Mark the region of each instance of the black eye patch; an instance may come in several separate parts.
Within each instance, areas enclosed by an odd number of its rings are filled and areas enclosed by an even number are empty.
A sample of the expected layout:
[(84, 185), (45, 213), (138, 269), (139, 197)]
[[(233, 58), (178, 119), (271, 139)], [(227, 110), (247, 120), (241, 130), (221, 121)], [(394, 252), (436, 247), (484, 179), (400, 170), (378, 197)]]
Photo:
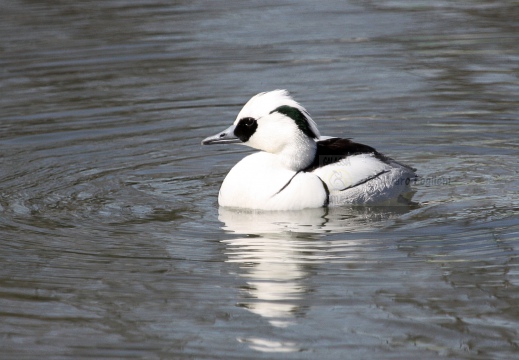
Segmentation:
[(247, 117), (240, 119), (234, 130), (234, 135), (238, 138), (243, 142), (247, 142), (254, 133), (258, 127), (256, 119), (255, 119), (251, 117)]

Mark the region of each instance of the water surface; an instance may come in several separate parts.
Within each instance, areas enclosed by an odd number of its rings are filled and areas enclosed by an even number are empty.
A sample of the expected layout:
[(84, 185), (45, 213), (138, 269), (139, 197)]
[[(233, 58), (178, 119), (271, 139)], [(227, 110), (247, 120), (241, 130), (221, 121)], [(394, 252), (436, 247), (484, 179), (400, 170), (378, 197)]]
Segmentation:
[[(311, 2), (248, 2), (244, 3), (95, 1), (71, 4), (21, 0), (4, 3), (0, 25), (0, 337), (3, 358), (224, 358), (228, 359), (325, 358), (511, 359), (519, 354), (519, 290), (518, 101), (519, 86), (517, 8), (512, 2), (456, 2), (356, 1), (315, 4)], [(239, 146), (201, 147), (200, 140), (229, 126), (244, 103), (256, 92), (286, 87), (310, 112), (324, 135), (340, 135), (376, 147), (380, 152), (417, 167), (422, 179), (415, 187), (414, 206), (395, 208), (343, 208), (274, 213), (235, 212), (217, 208), (217, 193), (225, 173), (250, 150)]]

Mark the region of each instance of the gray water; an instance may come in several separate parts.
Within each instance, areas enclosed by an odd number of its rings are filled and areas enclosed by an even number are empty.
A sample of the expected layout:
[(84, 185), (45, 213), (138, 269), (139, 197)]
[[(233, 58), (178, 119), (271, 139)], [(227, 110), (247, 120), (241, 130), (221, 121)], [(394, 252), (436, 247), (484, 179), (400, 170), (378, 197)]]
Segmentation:
[[(106, 0), (82, 2), (2, 1), (0, 29), (0, 342), (2, 359), (67, 359), (71, 358), (166, 359), (510, 359), (519, 357), (519, 182), (518, 178), (519, 4), (515, 1), (338, 1), (321, 4), (309, 1), (187, 2)], [(309, 110), (324, 135), (340, 135), (377, 148), (380, 152), (417, 167), (422, 180), (414, 186), (416, 206), (402, 207), (321, 209), (280, 213), (233, 212), (217, 208), (217, 191), (227, 171), (251, 150), (236, 145), (201, 147), (200, 140), (229, 126), (244, 103), (256, 92), (286, 87)]]

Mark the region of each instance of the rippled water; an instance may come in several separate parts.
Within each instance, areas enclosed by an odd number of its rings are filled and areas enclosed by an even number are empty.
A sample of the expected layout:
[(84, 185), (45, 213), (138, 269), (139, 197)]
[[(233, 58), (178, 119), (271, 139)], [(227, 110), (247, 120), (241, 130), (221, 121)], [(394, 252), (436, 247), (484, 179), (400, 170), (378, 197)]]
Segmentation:
[[(519, 260), (518, 141), (519, 41), (517, 4), (512, 1), (422, 2), (393, 1), (305, 2), (234, 2), (96, 1), (72, 3), (16, 0), (3, 4), (0, 39), (0, 343), (3, 358), (235, 358), (381, 359), (422, 358), (510, 359), (519, 355)], [(418, 168), (422, 181), (415, 186), (414, 206), (399, 208), (343, 208), (274, 213), (235, 212), (217, 208), (217, 190), (229, 168), (250, 151), (237, 146), (201, 147), (200, 140), (228, 126), (251, 95), (276, 88), (288, 88), (310, 111), (324, 135), (342, 135), (376, 147), (379, 151)]]

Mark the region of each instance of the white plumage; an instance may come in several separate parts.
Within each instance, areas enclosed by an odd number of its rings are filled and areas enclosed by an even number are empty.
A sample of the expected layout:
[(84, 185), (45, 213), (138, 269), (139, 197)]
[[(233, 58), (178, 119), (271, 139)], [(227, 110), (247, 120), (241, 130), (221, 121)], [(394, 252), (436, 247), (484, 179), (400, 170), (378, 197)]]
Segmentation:
[(250, 99), (241, 110), (232, 126), (220, 133), (202, 140), (203, 145), (222, 143), (239, 143), (261, 150), (244, 158), (229, 171), (221, 187), (218, 198), (219, 204), (224, 207), (231, 207), (268, 210), (294, 210), (351, 204), (374, 205), (394, 199), (410, 190), (409, 183), (417, 177), (413, 169), (381, 154), (371, 147), (340, 138), (321, 137), (315, 123), (305, 109), (284, 90), (277, 90), (256, 95)]

